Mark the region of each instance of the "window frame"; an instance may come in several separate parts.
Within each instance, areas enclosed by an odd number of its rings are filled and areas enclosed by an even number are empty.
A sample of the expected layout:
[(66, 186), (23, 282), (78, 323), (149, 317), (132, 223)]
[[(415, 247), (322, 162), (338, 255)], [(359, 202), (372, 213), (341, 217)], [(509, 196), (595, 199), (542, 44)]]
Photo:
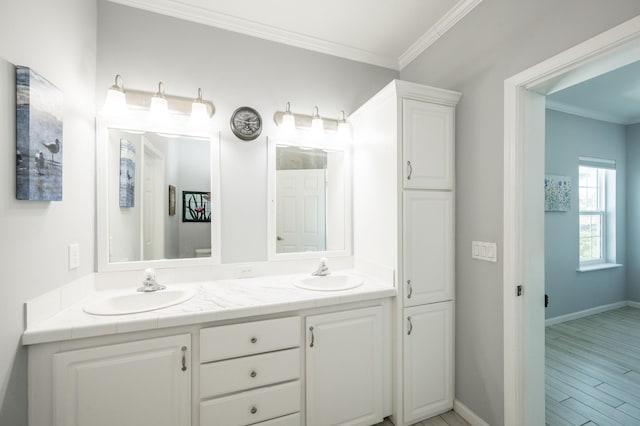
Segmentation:
[[(592, 268), (606, 267), (615, 264), (615, 247), (609, 247), (615, 244), (615, 217), (616, 205), (610, 205), (616, 203), (616, 194), (611, 194), (610, 191), (616, 191), (615, 179), (616, 165), (615, 161), (609, 160), (585, 157), (579, 157), (578, 180), (578, 257), (579, 269), (588, 270)], [(593, 239), (599, 237), (591, 235), (584, 237), (580, 234), (581, 225), (583, 217), (592, 217), (599, 216), (600, 226), (599, 243), (600, 257), (582, 260), (581, 253), (581, 244), (585, 238), (589, 238), (593, 244)], [(582, 210), (582, 189), (589, 190), (596, 189), (596, 209)], [(597, 170), (596, 179), (596, 186), (581, 185), (580, 176), (582, 167)], [(591, 245), (591, 253), (593, 253), (593, 245)]]

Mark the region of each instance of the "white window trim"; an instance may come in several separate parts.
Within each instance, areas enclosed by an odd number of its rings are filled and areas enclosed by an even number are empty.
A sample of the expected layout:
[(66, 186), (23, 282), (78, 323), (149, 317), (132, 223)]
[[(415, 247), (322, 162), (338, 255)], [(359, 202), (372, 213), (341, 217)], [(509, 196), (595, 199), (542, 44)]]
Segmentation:
[[(615, 218), (616, 206), (610, 206), (618, 201), (611, 202), (613, 194), (613, 200), (617, 199), (615, 194), (617, 185), (613, 182), (613, 188), (614, 194), (610, 193), (611, 189), (609, 179), (605, 174), (604, 185), (604, 193), (605, 201), (604, 210), (588, 211), (580, 211), (578, 206), (578, 219), (582, 215), (597, 214), (601, 215), (601, 248), (602, 258), (592, 260), (580, 261), (580, 256), (578, 256), (578, 272), (587, 272), (622, 267), (623, 265), (615, 262), (615, 257), (616, 247), (610, 247), (610, 244), (615, 244), (615, 241), (610, 241), (609, 228), (613, 223), (613, 234), (615, 239)], [(596, 158), (579, 156), (579, 166), (583, 166), (616, 171), (616, 164), (615, 160), (602, 159)], [(579, 245), (580, 238), (577, 239)]]

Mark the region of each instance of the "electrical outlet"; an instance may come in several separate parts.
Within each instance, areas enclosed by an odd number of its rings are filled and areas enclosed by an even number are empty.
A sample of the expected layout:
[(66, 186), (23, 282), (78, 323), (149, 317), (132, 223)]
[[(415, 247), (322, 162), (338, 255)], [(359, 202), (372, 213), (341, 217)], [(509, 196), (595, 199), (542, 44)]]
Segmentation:
[(243, 266), (238, 268), (238, 278), (249, 278), (254, 276), (254, 272), (252, 267), (248, 266)]
[(69, 270), (73, 270), (79, 268), (80, 264), (80, 259), (79, 244), (75, 243), (76, 244), (70, 244), (68, 247), (68, 264)]

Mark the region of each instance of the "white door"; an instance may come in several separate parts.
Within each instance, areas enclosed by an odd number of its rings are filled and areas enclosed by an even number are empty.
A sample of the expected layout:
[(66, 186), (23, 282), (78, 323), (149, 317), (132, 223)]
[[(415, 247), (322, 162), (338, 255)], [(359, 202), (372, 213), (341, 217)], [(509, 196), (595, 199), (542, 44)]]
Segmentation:
[(167, 337), (59, 353), (54, 355), (54, 401), (56, 426), (139, 426), (143, 425), (164, 426), (191, 426), (191, 345), (190, 334)]
[(405, 287), (404, 296), (404, 306), (412, 306), (442, 301), (451, 300), (453, 291), (454, 261), (453, 196), (452, 192), (418, 191), (404, 191), (403, 221), (404, 225), (403, 236), (403, 278)]
[(276, 170), (277, 177), (276, 198), (276, 253), (315, 251), (326, 251), (326, 215), (325, 210), (326, 200), (325, 189), (326, 171), (322, 169), (311, 169), (307, 170)]
[(453, 402), (453, 302), (444, 302), (413, 307), (405, 309), (403, 332), (404, 336), (404, 369), (403, 373), (404, 385), (404, 416), (405, 424), (411, 424), (452, 408)]
[(382, 421), (383, 402), (382, 321), (382, 307), (374, 307), (307, 317), (306, 322), (307, 337), (306, 346), (306, 426), (328, 426), (333, 425), (368, 426)]
[(403, 99), (403, 138), (404, 188), (429, 189), (453, 189), (454, 149), (454, 108), (452, 107), (406, 99)]
[(149, 144), (145, 142), (144, 146), (143, 167), (142, 234), (143, 260), (163, 259), (164, 255), (164, 215), (166, 210), (164, 202), (165, 198), (164, 185), (164, 160), (162, 154), (156, 150)]

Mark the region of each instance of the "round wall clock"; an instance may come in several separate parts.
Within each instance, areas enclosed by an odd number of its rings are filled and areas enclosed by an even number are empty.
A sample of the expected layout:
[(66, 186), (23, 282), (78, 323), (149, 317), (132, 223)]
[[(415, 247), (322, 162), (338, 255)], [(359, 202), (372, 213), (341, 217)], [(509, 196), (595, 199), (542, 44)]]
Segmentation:
[(262, 128), (262, 120), (260, 114), (254, 109), (250, 107), (244, 106), (235, 110), (231, 116), (230, 125), (232, 132), (240, 139), (248, 141), (256, 139), (260, 135)]

